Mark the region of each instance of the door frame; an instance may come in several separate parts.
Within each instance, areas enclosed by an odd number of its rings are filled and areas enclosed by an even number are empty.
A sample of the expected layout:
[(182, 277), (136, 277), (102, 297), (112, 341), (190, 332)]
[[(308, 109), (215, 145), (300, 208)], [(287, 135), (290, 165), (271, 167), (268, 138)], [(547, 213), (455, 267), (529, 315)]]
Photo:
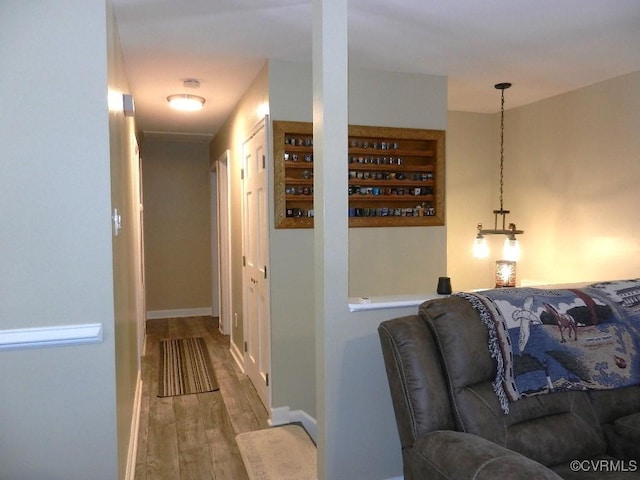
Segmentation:
[(135, 278), (136, 284), (137, 330), (138, 364), (139, 372), (141, 369), (141, 364), (145, 349), (146, 331), (146, 290), (145, 279), (144, 232), (143, 176), (142, 159), (138, 143), (135, 135), (132, 135), (131, 142), (131, 146), (133, 153), (133, 161), (134, 165), (132, 171), (134, 177), (132, 182), (135, 188), (133, 201), (136, 217), (134, 228), (134, 240), (136, 244), (134, 251), (134, 259), (136, 270)]
[[(232, 282), (231, 259), (231, 231), (230, 224), (231, 214), (230, 210), (231, 202), (230, 198), (231, 186), (229, 171), (230, 150), (227, 149), (219, 158), (216, 163), (217, 199), (216, 205), (217, 221), (217, 259), (218, 285), (217, 292), (211, 292), (219, 297), (218, 303), (220, 311), (219, 320), (219, 331), (226, 336), (232, 333)], [(215, 240), (212, 234), (212, 242)]]

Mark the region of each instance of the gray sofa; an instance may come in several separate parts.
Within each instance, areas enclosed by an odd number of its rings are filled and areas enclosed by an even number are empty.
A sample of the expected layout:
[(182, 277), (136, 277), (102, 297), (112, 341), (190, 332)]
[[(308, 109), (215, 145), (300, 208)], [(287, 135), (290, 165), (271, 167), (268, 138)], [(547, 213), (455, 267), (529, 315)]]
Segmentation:
[(640, 386), (594, 391), (569, 391), (526, 397), (511, 403), (509, 413), (505, 414), (492, 388), (497, 366), (487, 347), (487, 330), (478, 317), (478, 312), (464, 299), (453, 296), (424, 302), (416, 315), (385, 321), (378, 328), (402, 450), (405, 479), (602, 479), (623, 479), (640, 478)]

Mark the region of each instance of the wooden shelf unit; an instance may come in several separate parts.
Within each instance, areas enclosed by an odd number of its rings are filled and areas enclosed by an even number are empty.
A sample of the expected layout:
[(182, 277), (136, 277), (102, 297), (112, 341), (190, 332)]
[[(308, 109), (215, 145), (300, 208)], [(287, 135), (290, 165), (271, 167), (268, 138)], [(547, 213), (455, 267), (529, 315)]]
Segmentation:
[[(441, 130), (431, 130), (385, 127), (349, 126), (348, 170), (349, 206), (349, 227), (413, 226), (444, 226), (444, 208), (445, 132)], [(312, 123), (273, 121), (274, 165), (275, 222), (276, 228), (313, 228), (313, 130)]]

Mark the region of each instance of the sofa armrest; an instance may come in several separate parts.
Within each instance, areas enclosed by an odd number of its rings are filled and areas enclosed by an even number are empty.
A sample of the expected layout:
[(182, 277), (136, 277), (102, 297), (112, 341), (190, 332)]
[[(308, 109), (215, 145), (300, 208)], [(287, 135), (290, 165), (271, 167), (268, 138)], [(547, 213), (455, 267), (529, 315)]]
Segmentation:
[(447, 479), (462, 479), (489, 480), (497, 479), (514, 480), (560, 480), (559, 476), (543, 465), (518, 453), (500, 446), (481, 437), (463, 432), (441, 430), (432, 432), (419, 438), (410, 450), (405, 452), (405, 476), (406, 480), (425, 478), (442, 480)]

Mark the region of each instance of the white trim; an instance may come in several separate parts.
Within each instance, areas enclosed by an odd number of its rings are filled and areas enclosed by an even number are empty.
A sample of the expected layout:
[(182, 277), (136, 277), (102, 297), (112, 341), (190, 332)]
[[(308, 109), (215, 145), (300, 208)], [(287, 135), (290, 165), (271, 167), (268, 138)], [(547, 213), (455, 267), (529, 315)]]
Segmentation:
[(376, 310), (393, 308), (417, 306), (421, 305), (424, 301), (439, 298), (445, 297), (445, 295), (439, 295), (435, 293), (420, 294), (422, 295), (413, 294), (403, 295), (403, 294), (383, 296), (365, 297), (349, 297), (349, 308), (350, 312), (369, 310)]
[(21, 349), (84, 344), (99, 343), (103, 342), (103, 326), (100, 322), (95, 324), (85, 324), (43, 327), (6, 330), (0, 330), (0, 350), (4, 350)]
[(204, 308), (181, 309), (169, 310), (165, 310), (147, 311), (146, 318), (149, 319), (176, 318), (186, 317), (207, 316), (212, 316), (212, 307), (202, 307)]
[(239, 368), (243, 374), (245, 373), (244, 362), (244, 356), (243, 354), (233, 341), (231, 341), (230, 344), (230, 351), (231, 355), (235, 361)]
[(219, 215), (217, 206), (218, 202), (218, 195), (217, 191), (218, 187), (218, 171), (214, 168), (209, 171), (210, 196), (209, 194), (210, 212), (210, 241), (211, 263), (211, 286), (212, 316), (220, 317), (220, 300), (219, 289), (220, 291), (219, 280), (220, 276), (219, 271), (219, 248), (218, 244), (219, 240), (218, 236), (219, 226)]
[(233, 302), (231, 285), (233, 281), (230, 263), (232, 256), (231, 244), (232, 245), (230, 225), (231, 219), (231, 177), (229, 167), (231, 152), (228, 148), (216, 163), (217, 181), (217, 199), (216, 204), (218, 220), (217, 234), (218, 238), (218, 290), (220, 315), (219, 316), (219, 329), (224, 334), (229, 336), (232, 332), (232, 306)]
[(125, 480), (134, 480), (135, 476), (135, 471), (137, 452), (139, 426), (142, 398), (142, 385), (141, 372), (139, 369), (138, 373), (132, 415), (128, 454), (125, 475)]
[(316, 419), (312, 417), (303, 410), (290, 411), (289, 406), (272, 408), (271, 409), (271, 416), (267, 423), (271, 426), (277, 426), (297, 422), (301, 423), (307, 432), (315, 442), (316, 439), (317, 423)]
[(141, 353), (144, 347), (146, 326), (146, 299), (145, 276), (144, 251), (144, 215), (143, 194), (142, 171), (142, 161), (140, 156), (140, 152), (135, 133), (133, 130), (130, 134), (131, 138), (131, 146), (133, 150), (133, 162), (132, 171), (135, 178), (134, 183), (136, 188), (134, 189), (136, 221), (132, 222), (135, 240), (136, 245), (134, 249), (135, 276), (136, 286), (135, 290), (136, 298), (136, 316), (138, 355), (138, 369), (141, 370), (142, 366), (142, 357)]
[(273, 426), (282, 425), (290, 423), (290, 419), (289, 415), (290, 411), (288, 406), (283, 407), (279, 407), (271, 408), (271, 413), (269, 421), (268, 419), (268, 425)]

